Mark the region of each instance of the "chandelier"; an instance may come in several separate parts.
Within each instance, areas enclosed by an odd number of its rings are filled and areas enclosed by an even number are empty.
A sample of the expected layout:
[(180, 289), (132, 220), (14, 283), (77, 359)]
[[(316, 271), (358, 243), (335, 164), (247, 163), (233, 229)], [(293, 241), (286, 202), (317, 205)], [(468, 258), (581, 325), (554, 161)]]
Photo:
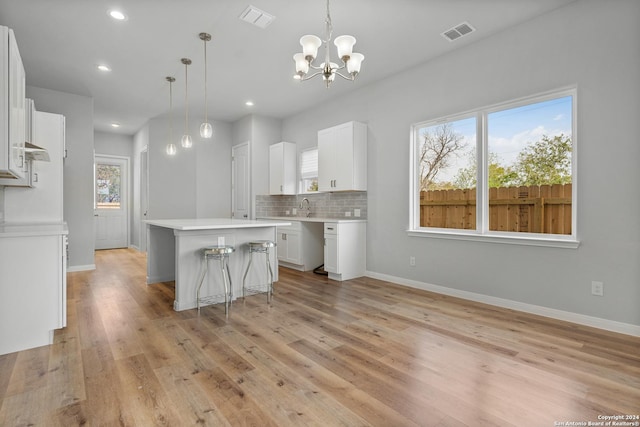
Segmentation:
[[(342, 62), (342, 65), (331, 62), (330, 55), (329, 46), (332, 36), (332, 25), (329, 4), (329, 0), (327, 0), (325, 27), (325, 39), (323, 40), (314, 35), (305, 35), (299, 40), (304, 52), (295, 54), (293, 58), (296, 64), (296, 73), (294, 78), (303, 81), (308, 80), (318, 75), (322, 76), (328, 89), (337, 74), (347, 80), (353, 81), (360, 70), (364, 55), (358, 53), (352, 52), (353, 46), (356, 42), (355, 38), (349, 35), (345, 35), (337, 37), (334, 42), (338, 52), (338, 56)], [(324, 44), (325, 53), (323, 62), (318, 66), (313, 63), (317, 56), (319, 47)], [(338, 71), (345, 69), (345, 67), (348, 74), (346, 76)], [(309, 70), (318, 70), (314, 73), (309, 75)]]

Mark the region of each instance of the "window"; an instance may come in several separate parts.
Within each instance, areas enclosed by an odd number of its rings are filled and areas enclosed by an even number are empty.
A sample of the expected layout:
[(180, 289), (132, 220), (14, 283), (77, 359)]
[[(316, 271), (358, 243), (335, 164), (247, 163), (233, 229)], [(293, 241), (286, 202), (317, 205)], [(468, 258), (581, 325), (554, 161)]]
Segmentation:
[(95, 197), (96, 201), (96, 208), (103, 209), (121, 209), (121, 170), (119, 165), (105, 164), (95, 164), (96, 181), (95, 179), (96, 187)]
[(318, 192), (318, 148), (306, 150), (301, 152), (300, 157), (300, 193)]
[(491, 240), (573, 247), (577, 246), (575, 228), (575, 131), (575, 89), (571, 89), (494, 106), (453, 117), (416, 124), (412, 128), (412, 203), (411, 234)]

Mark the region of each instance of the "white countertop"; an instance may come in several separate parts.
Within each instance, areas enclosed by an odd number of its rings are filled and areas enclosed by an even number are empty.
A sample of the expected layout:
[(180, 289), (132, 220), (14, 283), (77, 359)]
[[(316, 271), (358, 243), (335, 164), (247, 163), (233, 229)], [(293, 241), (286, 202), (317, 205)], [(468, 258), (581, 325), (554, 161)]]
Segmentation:
[(284, 221), (290, 221), (313, 222), (318, 222), (325, 223), (330, 222), (334, 223), (355, 222), (367, 222), (367, 220), (365, 219), (355, 217), (347, 218), (349, 217), (341, 218), (333, 218), (311, 217), (283, 216), (285, 217), (264, 217), (269, 220)]
[(279, 220), (245, 220), (225, 218), (200, 218), (196, 219), (178, 219), (156, 220), (149, 220), (143, 221), (147, 224), (171, 229), (184, 231), (195, 230), (222, 229), (254, 228), (261, 227), (285, 226), (290, 225), (290, 222)]
[(0, 238), (13, 237), (37, 236), (52, 235), (68, 235), (68, 227), (66, 222), (44, 223), (46, 222), (4, 222), (0, 224)]

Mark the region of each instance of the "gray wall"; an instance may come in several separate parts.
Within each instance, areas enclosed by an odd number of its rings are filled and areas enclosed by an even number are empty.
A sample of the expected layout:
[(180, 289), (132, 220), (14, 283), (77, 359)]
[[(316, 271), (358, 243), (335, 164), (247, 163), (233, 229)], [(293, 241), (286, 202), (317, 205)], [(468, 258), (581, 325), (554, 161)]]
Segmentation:
[[(374, 85), (363, 87), (348, 96), (287, 119), (283, 122), (283, 140), (298, 142), (298, 150), (316, 145), (316, 130), (354, 119), (368, 123), (368, 198), (367, 267), (372, 273), (554, 309), (640, 326), (640, 222), (637, 214), (640, 210), (640, 168), (636, 167), (640, 156), (639, 130), (640, 104), (640, 31), (636, 21), (640, 13), (640, 2), (633, 0), (609, 2), (586, 0), (576, 2), (503, 33), (497, 34)], [(409, 215), (409, 138), (410, 124), (575, 84), (578, 88), (577, 120), (578, 172), (578, 237), (581, 243), (578, 249), (562, 249), (413, 237), (407, 235)], [(592, 280), (604, 281), (604, 297), (595, 297), (590, 294)], [(409, 267), (409, 256), (416, 256), (416, 267)]]
[(263, 116), (253, 115), (249, 115), (233, 123), (232, 128), (232, 138), (234, 146), (247, 142), (249, 142), (251, 180), (250, 181), (251, 218), (256, 219), (255, 202), (256, 195), (265, 195), (269, 193), (269, 146), (275, 143), (282, 141), (282, 120)]
[(133, 144), (134, 140), (133, 136), (113, 133), (94, 131), (94, 148), (95, 154), (100, 155), (100, 154), (118, 156), (131, 158), (133, 153)]
[(174, 139), (179, 151), (175, 156), (166, 155), (165, 149), (169, 138), (169, 116), (160, 116), (153, 119), (134, 136), (133, 161), (134, 190), (133, 219), (136, 224), (132, 229), (132, 246), (141, 247), (140, 213), (140, 154), (146, 147), (148, 151), (149, 203), (148, 219), (194, 218), (203, 217), (229, 217), (231, 201), (230, 189), (231, 175), (231, 124), (224, 122), (214, 122), (214, 136), (212, 140), (204, 140), (199, 137), (200, 118), (193, 117), (190, 124), (190, 130), (194, 143), (192, 148), (187, 150), (180, 147), (179, 139), (183, 133), (176, 127), (176, 119), (174, 118)]
[(94, 228), (93, 205), (93, 166), (94, 142), (93, 119), (93, 102), (91, 98), (30, 86), (26, 87), (26, 97), (34, 99), (36, 110), (41, 111), (55, 113), (64, 115), (66, 119), (66, 143), (67, 157), (64, 162), (64, 218), (69, 228), (69, 269), (90, 269), (94, 267)]

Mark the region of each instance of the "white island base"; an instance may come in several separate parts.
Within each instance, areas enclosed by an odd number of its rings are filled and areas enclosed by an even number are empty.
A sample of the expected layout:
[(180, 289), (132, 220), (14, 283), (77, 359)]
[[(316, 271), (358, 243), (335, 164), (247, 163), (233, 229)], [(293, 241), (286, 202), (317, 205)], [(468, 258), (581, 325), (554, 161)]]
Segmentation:
[[(236, 251), (229, 256), (229, 267), (232, 286), (233, 299), (242, 296), (242, 282), (249, 255), (246, 243), (256, 240), (269, 240), (276, 241), (276, 226), (285, 226), (291, 223), (280, 221), (262, 221), (213, 218), (209, 219), (157, 220), (147, 220), (147, 284), (170, 281), (175, 280), (175, 291), (174, 310), (181, 311), (197, 307), (196, 294), (198, 282), (204, 268), (202, 249), (214, 245), (233, 245)], [(201, 298), (211, 296), (207, 303), (224, 302), (222, 277), (219, 260), (209, 260), (209, 271), (201, 290)], [(254, 261), (247, 279), (248, 286), (261, 287), (266, 293), (267, 267), (263, 254), (254, 254)], [(270, 256), (270, 260), (275, 282), (278, 277), (276, 248)]]

